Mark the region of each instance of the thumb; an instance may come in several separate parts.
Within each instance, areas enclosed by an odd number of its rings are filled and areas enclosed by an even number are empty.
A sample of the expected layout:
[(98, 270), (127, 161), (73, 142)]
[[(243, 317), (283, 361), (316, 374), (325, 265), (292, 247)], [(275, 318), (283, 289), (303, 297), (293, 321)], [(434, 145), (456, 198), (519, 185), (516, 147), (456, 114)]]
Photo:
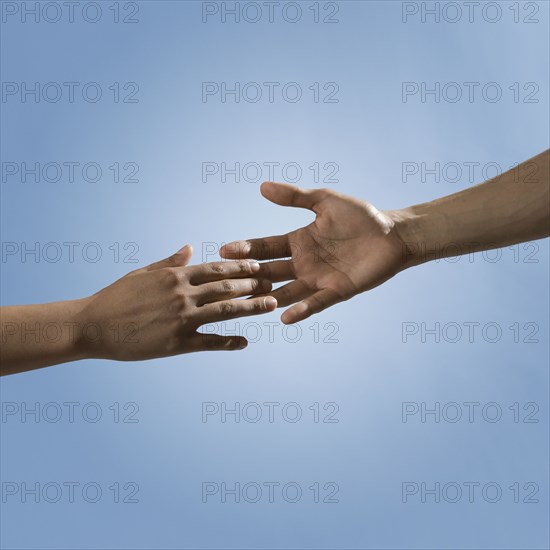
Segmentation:
[(287, 184), (271, 182), (263, 182), (260, 188), (261, 194), (266, 198), (272, 202), (279, 205), (303, 208), (313, 210), (315, 206), (322, 198), (323, 190), (317, 189), (308, 190)]
[(193, 250), (191, 245), (186, 245), (177, 252), (169, 257), (162, 260), (149, 265), (146, 269), (148, 271), (160, 269), (168, 267), (183, 267), (187, 265), (191, 259)]

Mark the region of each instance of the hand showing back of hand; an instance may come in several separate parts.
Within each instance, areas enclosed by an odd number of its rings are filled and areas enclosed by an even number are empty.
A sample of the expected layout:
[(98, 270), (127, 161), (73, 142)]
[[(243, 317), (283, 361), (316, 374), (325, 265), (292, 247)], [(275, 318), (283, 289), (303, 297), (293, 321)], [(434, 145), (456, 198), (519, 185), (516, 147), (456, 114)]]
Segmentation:
[[(99, 358), (126, 361), (134, 361), (207, 350), (240, 350), (247, 346), (245, 337), (200, 333), (201, 325), (226, 321), (244, 316), (266, 313), (276, 308), (276, 301), (265, 294), (271, 290), (271, 282), (259, 276), (260, 265), (254, 261), (217, 262), (188, 266), (193, 250), (187, 245), (177, 253), (163, 260), (129, 273), (93, 295), (83, 299), (25, 306), (6, 306), (1, 308), (0, 374), (13, 374), (70, 361)], [(58, 328), (59, 332), (57, 339), (27, 337), (28, 326), (43, 334), (48, 327)]]
[[(122, 327), (128, 324), (136, 327), (135, 342), (131, 345), (121, 345), (110, 338), (104, 338), (97, 343), (83, 341), (83, 351), (87, 357), (101, 357), (122, 360), (140, 360), (206, 350), (232, 350), (243, 349), (248, 344), (244, 337), (202, 333), (197, 330), (201, 325), (264, 313), (275, 309), (277, 303), (271, 297), (253, 295), (269, 292), (272, 284), (264, 278), (258, 278), (259, 266), (257, 262), (244, 261), (232, 262), (217, 262), (188, 266), (192, 253), (191, 247), (186, 246), (179, 252), (163, 260), (129, 273), (114, 283), (85, 300), (85, 305), (81, 311), (83, 321), (102, 327), (100, 332), (106, 335), (110, 333), (108, 326)], [(250, 295), (248, 300), (234, 299)]]

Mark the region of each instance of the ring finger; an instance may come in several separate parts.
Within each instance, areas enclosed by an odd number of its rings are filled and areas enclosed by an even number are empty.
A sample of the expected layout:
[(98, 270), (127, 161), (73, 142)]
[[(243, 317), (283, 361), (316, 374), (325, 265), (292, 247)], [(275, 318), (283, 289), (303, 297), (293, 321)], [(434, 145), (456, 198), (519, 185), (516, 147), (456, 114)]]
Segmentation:
[(246, 279), (228, 279), (200, 285), (196, 286), (198, 293), (197, 306), (203, 306), (203, 305), (224, 300), (263, 293), (267, 293), (271, 290), (272, 286), (271, 282), (266, 279), (257, 279), (250, 278)]

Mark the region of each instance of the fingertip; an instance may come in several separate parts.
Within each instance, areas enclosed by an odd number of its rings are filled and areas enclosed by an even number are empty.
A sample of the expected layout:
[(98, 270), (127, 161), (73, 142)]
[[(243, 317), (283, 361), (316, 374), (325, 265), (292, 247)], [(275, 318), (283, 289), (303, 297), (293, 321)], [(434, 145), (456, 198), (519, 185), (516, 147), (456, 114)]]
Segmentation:
[(191, 245), (187, 244), (184, 246), (174, 254), (175, 263), (180, 266), (186, 266), (191, 259), (193, 253), (193, 249)]
[(241, 241), (233, 241), (222, 246), (219, 252), (221, 257), (227, 259), (237, 259), (243, 256), (244, 251), (245, 247)]
[(231, 339), (228, 344), (229, 344), (229, 349), (232, 350), (240, 350), (244, 349), (248, 346), (248, 342), (246, 338), (242, 337), (237, 337)]
[(272, 296), (267, 296), (264, 301), (265, 307), (267, 311), (272, 311), (276, 309), (277, 307), (277, 300)]
[(305, 303), (301, 302), (293, 306), (285, 311), (281, 316), (281, 321), (285, 324), (293, 324), (304, 320), (310, 316), (311, 314), (308, 307)]
[(263, 197), (269, 199), (267, 200), (272, 200), (273, 193), (276, 191), (278, 184), (275, 182), (269, 181), (267, 181), (262, 183), (260, 187), (260, 191)]
[[(219, 251), (219, 253), (222, 258), (226, 258), (227, 250), (227, 246), (229, 245), (222, 245)], [(230, 242), (229, 244), (231, 244)]]
[(265, 196), (265, 191), (269, 190), (269, 189), (273, 184), (275, 182), (268, 181), (264, 181), (260, 186), (260, 190), (261, 194)]
[(291, 315), (287, 312), (290, 310), (286, 310), (288, 311), (283, 312), (280, 318), (282, 323), (286, 325), (292, 324), (293, 323)]
[(178, 254), (192, 254), (193, 250), (191, 245), (190, 244), (186, 244), (175, 253)]

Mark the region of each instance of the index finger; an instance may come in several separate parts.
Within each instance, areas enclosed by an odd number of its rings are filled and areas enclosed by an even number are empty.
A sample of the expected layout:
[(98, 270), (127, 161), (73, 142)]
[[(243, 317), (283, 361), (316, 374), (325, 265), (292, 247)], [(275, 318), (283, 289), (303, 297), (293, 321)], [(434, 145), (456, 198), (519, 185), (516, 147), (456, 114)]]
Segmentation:
[(291, 257), (292, 255), (288, 234), (285, 235), (231, 242), (223, 246), (220, 250), (221, 257), (229, 259), (244, 259), (271, 260), (281, 258)]

